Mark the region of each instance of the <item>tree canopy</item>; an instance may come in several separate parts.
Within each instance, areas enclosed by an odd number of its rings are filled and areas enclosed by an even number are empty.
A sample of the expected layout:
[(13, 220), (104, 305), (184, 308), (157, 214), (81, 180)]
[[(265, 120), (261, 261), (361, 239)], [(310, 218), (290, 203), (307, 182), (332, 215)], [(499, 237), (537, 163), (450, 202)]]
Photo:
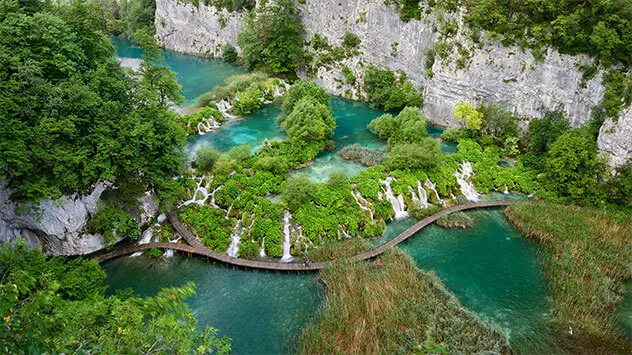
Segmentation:
[(142, 298), (133, 296), (129, 293), (110, 296), (105, 295), (104, 272), (96, 262), (79, 259), (68, 261), (61, 258), (47, 259), (40, 251), (27, 249), (26, 242), (20, 240), (13, 244), (0, 242), (0, 314), (3, 318), (0, 324), (0, 353), (144, 353), (150, 354), (167, 353), (216, 353), (225, 354), (230, 352), (229, 339), (217, 337), (217, 330), (212, 328), (198, 330), (196, 326), (197, 321), (183, 300), (195, 294), (195, 285), (191, 283), (179, 288), (162, 289), (155, 297)]
[(174, 183), (171, 177), (182, 166), (184, 157), (181, 151), (184, 141), (184, 133), (176, 123), (175, 114), (169, 110), (169, 104), (182, 101), (174, 74), (168, 68), (155, 65), (156, 51), (150, 51), (138, 74), (120, 67), (114, 57), (114, 48), (99, 30), (99, 19), (94, 8), (80, 1), (58, 6), (40, 0), (20, 5), (16, 2), (1, 2), (0, 7), (0, 64), (0, 170), (15, 191), (14, 198), (33, 201), (43, 198), (56, 198), (66, 193), (87, 192), (97, 180), (141, 180), (147, 188), (170, 189)]

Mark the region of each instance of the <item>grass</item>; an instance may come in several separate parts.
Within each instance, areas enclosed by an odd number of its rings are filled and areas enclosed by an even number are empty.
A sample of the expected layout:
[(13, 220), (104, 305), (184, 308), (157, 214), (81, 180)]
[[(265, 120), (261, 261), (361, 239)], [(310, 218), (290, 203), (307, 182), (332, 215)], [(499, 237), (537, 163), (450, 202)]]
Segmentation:
[(445, 215), (441, 216), (436, 222), (436, 224), (444, 228), (464, 228), (462, 229), (472, 227), (476, 219), (469, 214), (462, 212), (455, 212)]
[(511, 349), (504, 334), (462, 306), (455, 297), (445, 287), (434, 273), (419, 270), (410, 256), (398, 249), (391, 249), (374, 261), (353, 263), (339, 262), (322, 271), (321, 277), (327, 289), (326, 303), (314, 322), (305, 328), (301, 337), (301, 351), (305, 354), (337, 353), (342, 354), (411, 353), (415, 347), (431, 340), (438, 343), (449, 353), (510, 353)]
[(364, 239), (358, 238), (352, 238), (348, 239), (344, 239), (340, 241), (334, 241), (326, 243), (310, 250), (308, 255), (311, 262), (319, 262), (343, 259), (350, 257), (369, 251), (373, 248), (370, 242)]
[(531, 202), (510, 206), (506, 211), (507, 217), (523, 234), (536, 240), (541, 244), (540, 257), (548, 284), (551, 303), (552, 322), (558, 338), (566, 349), (574, 353), (632, 353), (632, 346), (623, 329), (618, 326), (617, 315), (617, 306), (621, 301), (625, 293), (625, 281), (632, 279), (632, 223), (629, 218), (623, 221), (615, 219), (608, 212), (571, 206), (565, 206), (548, 203)]

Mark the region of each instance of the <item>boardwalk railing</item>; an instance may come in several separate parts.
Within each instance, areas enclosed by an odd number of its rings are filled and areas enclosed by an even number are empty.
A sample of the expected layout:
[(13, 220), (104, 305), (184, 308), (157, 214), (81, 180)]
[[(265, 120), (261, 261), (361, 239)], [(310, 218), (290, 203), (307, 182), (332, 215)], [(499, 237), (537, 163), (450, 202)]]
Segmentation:
[[(324, 268), (334, 261), (303, 264), (250, 260), (231, 257), (225, 254), (221, 254), (208, 249), (179, 219), (176, 212), (169, 212), (167, 215), (174, 228), (189, 245), (170, 243), (152, 243), (141, 245), (137, 245), (100, 256), (97, 260), (102, 261), (143, 250), (155, 248), (178, 250), (208, 258), (228, 264), (246, 268), (283, 271), (316, 271)], [(518, 201), (487, 201), (458, 205), (444, 209), (420, 221), (388, 242), (370, 251), (348, 258), (349, 261), (359, 261), (373, 258), (383, 253), (389, 248), (395, 247), (441, 217), (451, 213), (473, 209), (509, 206)]]

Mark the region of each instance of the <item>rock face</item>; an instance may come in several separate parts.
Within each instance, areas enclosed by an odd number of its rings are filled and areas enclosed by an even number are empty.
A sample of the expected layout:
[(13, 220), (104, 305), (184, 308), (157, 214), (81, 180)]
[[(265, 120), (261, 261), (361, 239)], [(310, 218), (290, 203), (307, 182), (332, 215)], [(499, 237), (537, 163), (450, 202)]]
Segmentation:
[(608, 119), (601, 127), (597, 143), (600, 150), (601, 151), (610, 155), (612, 165), (616, 167), (624, 165), (628, 160), (632, 159), (632, 106), (621, 112), (617, 121), (615, 123), (612, 119)]
[(211, 6), (207, 6), (200, 2), (199, 7), (176, 0), (156, 0), (156, 11), (155, 16), (156, 36), (160, 45), (167, 49), (179, 52), (217, 57), (221, 57), (221, 47), (228, 42), (236, 47), (237, 37), (242, 28), (244, 13), (231, 13), (223, 9), (219, 10)]
[[(475, 104), (502, 104), (516, 115), (527, 117), (541, 117), (550, 110), (562, 110), (567, 113), (571, 126), (576, 127), (590, 120), (590, 109), (601, 101), (605, 88), (601, 83), (602, 73), (582, 84), (580, 66), (590, 63), (590, 57), (563, 55), (550, 48), (541, 60), (515, 46), (505, 47), (496, 42), (484, 40), (479, 44), (473, 42), (463, 21), (462, 14), (449, 15), (449, 20), (458, 25), (457, 34), (442, 40), (440, 33), (441, 21), (432, 15), (405, 23), (401, 21), (395, 8), (380, 0), (317, 0), (299, 4), (308, 40), (315, 34), (325, 36), (331, 45), (339, 45), (344, 34), (349, 31), (359, 37), (361, 54), (338, 63), (321, 67), (312, 79), (318, 82), (332, 94), (357, 99), (362, 97), (361, 85), (346, 85), (340, 68), (346, 66), (361, 80), (363, 66), (374, 64), (405, 73), (414, 84), (425, 91), (423, 113), (432, 123), (449, 126), (460, 125), (451, 114), (455, 103), (469, 101)], [(243, 13), (230, 13), (202, 5), (198, 8), (171, 0), (157, 0), (156, 23), (158, 41), (166, 48), (180, 52), (205, 54), (219, 56), (221, 44), (230, 43), (236, 46), (237, 37), (242, 27)], [(613, 163), (620, 164), (632, 155), (632, 141), (630, 134), (632, 115), (629, 109), (622, 114), (618, 124), (606, 121), (598, 142), (601, 150), (613, 155)], [(443, 59), (437, 56), (431, 68), (425, 68), (428, 50), (444, 44), (461, 46), (462, 51), (451, 49)]]
[[(17, 205), (8, 199), (12, 191), (4, 184), (0, 188), (0, 241), (9, 241), (18, 237), (24, 237), (32, 248), (40, 248), (48, 255), (82, 255), (91, 253), (105, 248), (103, 235), (93, 235), (86, 232), (86, 226), (96, 210), (98, 201), (105, 190), (110, 187), (110, 183), (98, 182), (90, 194), (82, 197), (75, 195), (63, 197), (55, 201), (48, 200), (42, 201), (34, 210), (24, 212), (16, 211)], [(147, 225), (157, 213), (158, 207), (152, 195), (148, 194), (138, 200), (141, 207), (140, 225)]]

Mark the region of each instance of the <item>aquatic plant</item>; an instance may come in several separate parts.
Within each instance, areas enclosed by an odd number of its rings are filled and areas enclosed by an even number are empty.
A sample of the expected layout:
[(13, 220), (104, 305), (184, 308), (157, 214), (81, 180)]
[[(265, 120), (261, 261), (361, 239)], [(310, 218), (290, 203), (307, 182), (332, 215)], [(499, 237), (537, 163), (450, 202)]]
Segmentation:
[(617, 326), (616, 307), (623, 297), (625, 290), (624, 283), (632, 278), (632, 224), (629, 217), (623, 220), (617, 220), (608, 212), (572, 206), (567, 206), (537, 202), (530, 202), (511, 206), (506, 211), (507, 217), (523, 234), (536, 240), (541, 244), (540, 256), (549, 286), (553, 323), (557, 330), (560, 341), (573, 352), (578, 349), (592, 353), (630, 353), (632, 347), (623, 329)]
[(354, 144), (343, 147), (338, 154), (342, 157), (347, 160), (353, 160), (358, 161), (365, 166), (371, 166), (380, 165), (383, 163), (386, 153), (385, 151), (374, 150), (364, 147), (356, 143)]
[(507, 353), (511, 352), (506, 336), (460, 304), (434, 273), (419, 270), (410, 256), (398, 249), (391, 249), (373, 262), (361, 262), (355, 263), (339, 262), (323, 271), (320, 276), (327, 289), (326, 304), (314, 322), (304, 329), (301, 338), (301, 352), (305, 354), (340, 353), (368, 354), (410, 352), (430, 336), (443, 345), (449, 353)]
[(446, 228), (466, 228), (471, 227), (474, 223), (474, 218), (470, 214), (462, 212), (454, 212), (456, 213), (451, 213), (447, 215), (441, 216), (435, 223), (440, 226)]
[(364, 239), (356, 238), (351, 238), (349, 239), (345, 239), (338, 241), (334, 241), (320, 245), (315, 248), (309, 250), (308, 255), (310, 262), (318, 262), (345, 259), (345, 258), (354, 256), (368, 251), (373, 248), (370, 242)]

